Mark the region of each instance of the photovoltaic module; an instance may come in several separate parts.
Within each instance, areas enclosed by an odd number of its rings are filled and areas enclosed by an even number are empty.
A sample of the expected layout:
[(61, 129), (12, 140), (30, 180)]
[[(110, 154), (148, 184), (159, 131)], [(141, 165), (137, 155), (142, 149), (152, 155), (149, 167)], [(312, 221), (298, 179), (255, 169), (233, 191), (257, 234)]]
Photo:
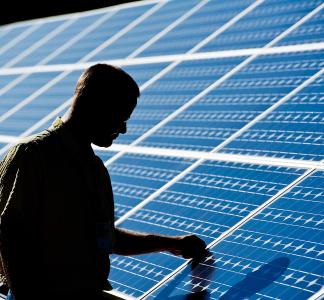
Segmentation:
[(76, 82), (83, 70), (96, 63), (103, 62), (118, 65), (131, 74), (140, 86), (141, 94), (137, 107), (128, 123), (128, 132), (120, 137), (109, 149), (94, 148), (96, 153), (104, 162), (110, 173), (115, 197), (116, 226), (132, 230), (170, 235), (196, 234), (206, 242), (211, 253), (198, 265), (167, 253), (157, 253), (128, 257), (112, 255), (110, 280), (115, 290), (129, 298), (148, 299), (322, 299), (324, 292), (323, 272), (324, 241), (324, 100), (323, 96), (324, 26), (323, 2), (318, 0), (234, 0), (230, 1), (210, 0), (147, 0), (86, 12), (22, 22), (0, 27), (0, 158), (20, 138), (36, 133), (46, 128), (69, 107)]

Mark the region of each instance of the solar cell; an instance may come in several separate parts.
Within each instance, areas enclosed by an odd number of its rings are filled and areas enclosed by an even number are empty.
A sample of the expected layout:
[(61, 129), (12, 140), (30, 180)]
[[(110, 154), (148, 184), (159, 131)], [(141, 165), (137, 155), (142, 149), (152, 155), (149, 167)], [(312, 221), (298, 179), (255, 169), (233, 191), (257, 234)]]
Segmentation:
[(234, 232), (212, 248), (212, 255), (196, 269), (192, 270), (188, 267), (172, 281), (158, 290), (150, 298), (163, 299), (178, 296), (178, 299), (185, 299), (186, 293), (198, 293), (204, 291), (213, 299), (239, 299), (248, 298), (255, 299), (259, 298), (268, 299), (279, 298), (306, 299), (321, 289), (323, 282), (321, 265), (323, 253), (323, 246), (320, 242), (323, 235), (323, 197), (324, 193), (323, 186), (324, 172), (315, 172), (249, 221), (242, 227)]
[[(233, 76), (222, 83), (181, 113), (175, 118), (159, 129), (140, 144), (147, 146), (175, 148), (195, 150), (209, 151), (228, 138), (239, 129), (251, 121), (257, 116), (301, 84), (307, 79), (319, 71), (323, 63), (323, 52), (295, 53), (262, 56), (255, 60)], [(218, 69), (220, 62), (216, 60), (209, 63), (212, 69)], [(202, 70), (197, 67), (197, 72), (204, 72), (206, 68)], [(140, 118), (144, 119), (144, 109)], [(147, 114), (152, 118), (153, 114)], [(254, 148), (256, 144), (254, 139)]]

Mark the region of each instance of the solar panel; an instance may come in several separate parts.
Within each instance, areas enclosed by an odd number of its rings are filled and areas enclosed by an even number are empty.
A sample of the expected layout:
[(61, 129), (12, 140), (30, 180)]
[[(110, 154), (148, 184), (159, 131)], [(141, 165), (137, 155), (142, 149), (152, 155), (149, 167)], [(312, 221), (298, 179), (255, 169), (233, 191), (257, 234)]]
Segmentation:
[(10, 24), (0, 28), (0, 158), (15, 140), (48, 128), (58, 115), (62, 115), (69, 106), (76, 81), (84, 69), (100, 60), (118, 65), (131, 74), (140, 86), (141, 94), (137, 107), (128, 123), (128, 133), (120, 137), (108, 150), (94, 147), (95, 152), (104, 162), (110, 173), (115, 199), (116, 226), (132, 230), (172, 235), (196, 234), (208, 244), (210, 255), (198, 264), (167, 253), (157, 253), (129, 257), (113, 255), (109, 279), (115, 289), (125, 297), (153, 299), (294, 299), (319, 298), (323, 296), (323, 203), (324, 154), (323, 101), (323, 60), (324, 56), (323, 3), (318, 0), (236, 0), (224, 2), (216, 0), (148, 0), (87, 12)]

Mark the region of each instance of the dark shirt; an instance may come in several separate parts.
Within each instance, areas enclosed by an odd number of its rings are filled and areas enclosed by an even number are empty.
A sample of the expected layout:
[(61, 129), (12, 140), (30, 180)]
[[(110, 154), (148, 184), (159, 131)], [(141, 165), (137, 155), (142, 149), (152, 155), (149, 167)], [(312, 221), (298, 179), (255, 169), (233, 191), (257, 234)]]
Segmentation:
[(94, 153), (90, 146), (81, 145), (73, 136), (64, 123), (58, 118), (49, 129), (35, 136), (28, 138), (12, 148), (0, 164), (0, 256), (1, 260), (0, 269), (0, 276), (10, 285), (10, 279), (40, 287), (46, 291), (61, 292), (69, 292), (84, 289), (112, 289), (107, 280), (110, 268), (109, 257), (114, 241), (114, 216), (113, 197), (109, 175), (102, 161)]

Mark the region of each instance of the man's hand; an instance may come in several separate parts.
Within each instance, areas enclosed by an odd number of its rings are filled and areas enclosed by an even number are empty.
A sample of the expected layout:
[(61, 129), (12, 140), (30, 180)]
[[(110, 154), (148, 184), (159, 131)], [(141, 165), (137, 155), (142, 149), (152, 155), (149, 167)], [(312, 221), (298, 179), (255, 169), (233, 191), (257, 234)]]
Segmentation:
[(206, 243), (201, 239), (195, 235), (185, 235), (187, 236), (182, 236), (174, 237), (175, 241), (174, 245), (169, 251), (173, 254), (177, 255), (181, 255), (183, 258), (187, 259), (191, 258), (195, 260), (199, 260), (206, 256), (208, 252), (206, 248)]

